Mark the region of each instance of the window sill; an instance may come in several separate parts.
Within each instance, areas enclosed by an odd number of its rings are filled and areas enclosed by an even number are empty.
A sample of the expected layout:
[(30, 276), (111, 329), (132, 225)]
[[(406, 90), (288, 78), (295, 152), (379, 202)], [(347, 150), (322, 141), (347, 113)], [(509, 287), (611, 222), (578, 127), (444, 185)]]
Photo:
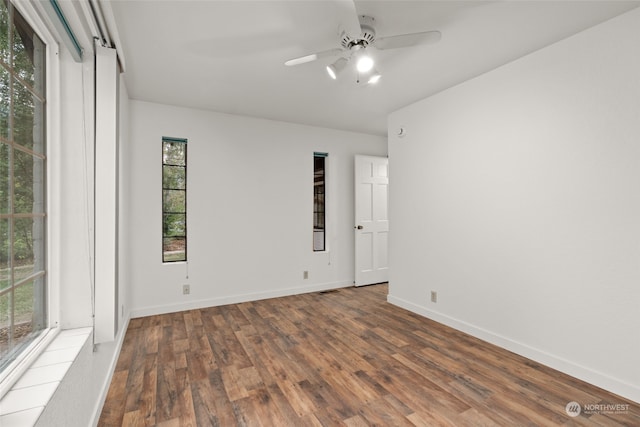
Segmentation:
[(65, 330), (59, 333), (0, 401), (0, 425), (4, 427), (18, 426), (23, 427), (35, 425), (40, 415), (91, 334), (92, 328), (91, 327)]
[(51, 328), (41, 331), (40, 335), (33, 340), (19, 355), (19, 357), (6, 367), (0, 378), (0, 401), (11, 390), (13, 386), (24, 374), (35, 361), (43, 351), (45, 351), (50, 344), (55, 338), (59, 332), (59, 328)]

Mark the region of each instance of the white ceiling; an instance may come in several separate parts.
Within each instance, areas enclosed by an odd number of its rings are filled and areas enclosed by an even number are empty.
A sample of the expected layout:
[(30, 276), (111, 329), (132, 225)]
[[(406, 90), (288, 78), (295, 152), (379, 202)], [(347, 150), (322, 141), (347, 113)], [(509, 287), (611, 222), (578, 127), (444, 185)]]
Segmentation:
[(329, 58), (293, 67), (286, 67), (282, 64), (289, 59), (338, 46), (338, 30), (341, 20), (340, 0), (230, 1), (210, 0), (206, 1), (164, 0), (146, 1), (116, 0), (104, 2), (111, 4), (126, 64), (125, 79), (130, 96), (134, 99), (380, 135), (386, 135), (386, 118), (390, 112), (507, 63), (640, 5), (638, 1), (515, 0), (507, 1), (355, 1), (357, 12), (375, 17), (378, 37), (429, 30), (442, 31), (442, 40), (436, 44), (376, 53), (378, 68), (384, 76), (375, 87), (355, 84), (355, 74), (342, 73), (337, 81), (330, 80), (323, 68), (333, 60)]

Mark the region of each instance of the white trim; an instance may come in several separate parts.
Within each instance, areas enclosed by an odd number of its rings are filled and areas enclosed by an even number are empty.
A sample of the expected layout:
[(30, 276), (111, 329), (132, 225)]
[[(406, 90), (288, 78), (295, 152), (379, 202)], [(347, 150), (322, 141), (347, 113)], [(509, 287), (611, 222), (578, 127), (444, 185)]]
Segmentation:
[(93, 410), (91, 425), (95, 427), (98, 424), (100, 417), (109, 389), (117, 363), (128, 327), (130, 319), (130, 317), (127, 317), (115, 338), (116, 346), (111, 362), (109, 366), (107, 375), (101, 387), (97, 401)]
[(126, 65), (123, 46), (118, 32), (115, 17), (112, 9), (111, 2), (100, 0), (98, 1), (101, 11), (103, 20), (105, 21), (106, 29), (111, 39), (111, 41), (117, 51), (118, 61), (120, 65), (122, 73), (126, 72)]
[(325, 195), (324, 193), (325, 227), (325, 244), (324, 251), (318, 251), (315, 253), (321, 253), (330, 254), (332, 249), (332, 244), (336, 237), (336, 221), (333, 196), (336, 192), (333, 186), (333, 170), (335, 167), (335, 161), (328, 150), (325, 154), (324, 175)]
[(47, 298), (49, 323), (49, 327), (59, 327), (60, 321), (61, 245), (62, 238), (60, 234), (62, 217), (59, 197), (51, 197), (52, 194), (63, 194), (60, 177), (61, 165), (61, 118), (60, 114), (61, 106), (60, 83), (60, 62), (58, 44), (51, 38), (43, 39), (47, 45), (47, 71), (46, 90), (47, 94), (46, 119), (47, 127), (46, 131), (47, 139), (47, 185), (46, 189), (47, 205)]
[(59, 327), (60, 251), (60, 223), (61, 219), (59, 199), (51, 197), (51, 194), (61, 194), (60, 172), (61, 144), (60, 111), (61, 107), (59, 45), (53, 34), (30, 2), (15, 2), (14, 5), (23, 16), (46, 45), (46, 166), (47, 176), (46, 187), (47, 221), (46, 225), (47, 235), (47, 303), (49, 327)]
[(254, 301), (260, 300), (329, 290), (353, 286), (352, 281), (339, 281), (298, 287), (286, 288), (277, 290), (243, 294), (238, 294), (229, 296), (191, 301), (183, 303), (151, 306), (134, 309), (131, 312), (131, 318), (136, 318), (177, 312), (210, 307)]
[(98, 38), (100, 34), (98, 29), (95, 15), (92, 13), (91, 8), (88, 1), (80, 1), (78, 3), (81, 12), (78, 12), (79, 17), (85, 22), (88, 28), (88, 33), (86, 32), (84, 34), (90, 38)]
[(634, 401), (640, 403), (640, 388), (622, 380), (594, 370), (554, 355), (471, 324), (451, 317), (403, 299), (388, 294), (387, 302), (415, 313), (493, 344), (579, 379)]

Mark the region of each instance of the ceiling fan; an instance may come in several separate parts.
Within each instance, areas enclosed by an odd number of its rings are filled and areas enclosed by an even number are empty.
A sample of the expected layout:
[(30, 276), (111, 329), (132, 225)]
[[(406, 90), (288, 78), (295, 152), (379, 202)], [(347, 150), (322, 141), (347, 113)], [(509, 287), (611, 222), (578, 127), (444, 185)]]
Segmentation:
[(357, 72), (357, 83), (361, 82), (362, 77), (366, 83), (375, 84), (381, 77), (380, 72), (375, 68), (375, 64), (370, 53), (372, 49), (387, 50), (434, 43), (441, 39), (441, 33), (437, 31), (427, 31), (376, 38), (375, 19), (370, 16), (357, 14), (354, 2), (350, 0), (343, 0), (339, 2), (344, 11), (343, 27), (339, 35), (339, 41), (340, 47), (314, 53), (285, 61), (285, 66), (294, 66), (310, 62), (327, 57), (339, 57), (334, 62), (326, 67), (326, 71), (332, 79), (336, 79), (342, 70), (344, 70), (349, 62), (354, 61)]

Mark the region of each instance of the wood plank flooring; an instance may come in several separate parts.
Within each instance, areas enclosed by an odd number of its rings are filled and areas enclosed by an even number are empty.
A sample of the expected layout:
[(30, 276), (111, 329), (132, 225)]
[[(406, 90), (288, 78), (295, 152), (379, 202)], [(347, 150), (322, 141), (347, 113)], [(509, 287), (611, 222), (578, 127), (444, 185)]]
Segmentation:
[[(416, 426), (640, 426), (640, 405), (634, 403), (502, 349), (387, 303), (387, 285), (375, 285), (194, 310), (131, 320), (99, 423), (104, 426)], [(603, 408), (574, 417), (568, 416), (565, 407), (571, 400), (584, 405), (618, 404), (618, 414)]]

